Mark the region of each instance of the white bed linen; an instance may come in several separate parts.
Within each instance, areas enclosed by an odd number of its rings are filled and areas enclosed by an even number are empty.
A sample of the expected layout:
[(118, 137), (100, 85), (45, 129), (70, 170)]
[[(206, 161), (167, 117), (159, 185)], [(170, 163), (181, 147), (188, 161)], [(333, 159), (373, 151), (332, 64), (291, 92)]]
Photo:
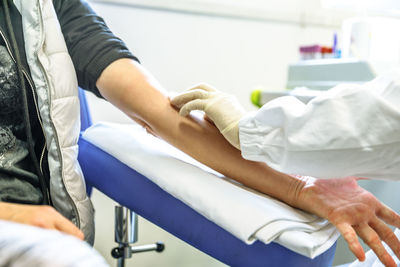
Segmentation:
[(5, 267), (108, 267), (110, 266), (101, 256), (98, 252), (86, 243), (72, 236), (55, 230), (45, 229), (24, 224), (17, 223), (9, 221), (0, 220), (0, 266)]
[(116, 158), (145, 176), (166, 191), (238, 238), (249, 244), (258, 239), (266, 243), (276, 242), (300, 254), (313, 258), (319, 255), (331, 247), (337, 239), (339, 235), (335, 227), (327, 221), (316, 216), (293, 208), (268, 196), (245, 187), (213, 171), (177, 149), (147, 133), (141, 126), (106, 123), (99, 123), (86, 130), (83, 134), (83, 138)]

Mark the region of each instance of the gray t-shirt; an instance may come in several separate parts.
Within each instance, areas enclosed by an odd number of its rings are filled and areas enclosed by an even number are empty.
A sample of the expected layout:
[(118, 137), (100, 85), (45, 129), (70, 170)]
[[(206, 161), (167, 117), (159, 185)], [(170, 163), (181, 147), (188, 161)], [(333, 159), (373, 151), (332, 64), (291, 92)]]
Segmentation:
[(0, 42), (0, 166), (11, 170), (19, 175), (5, 173), (0, 171), (0, 201), (19, 203), (41, 204), (43, 197), (40, 188), (39, 179), (32, 169), (26, 142), (24, 126), (23, 113), (21, 101), (21, 93), (16, 66), (5, 46)]

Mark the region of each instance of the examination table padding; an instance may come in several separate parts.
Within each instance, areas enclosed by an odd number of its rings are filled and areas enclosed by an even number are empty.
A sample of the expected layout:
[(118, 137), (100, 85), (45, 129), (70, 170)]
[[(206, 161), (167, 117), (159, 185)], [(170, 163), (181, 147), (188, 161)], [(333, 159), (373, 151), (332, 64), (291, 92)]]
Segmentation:
[(86, 130), (82, 135), (83, 139), (103, 150), (146, 177), (163, 189), (230, 233), (245, 242), (250, 243), (259, 240), (268, 243), (273, 241), (298, 253), (313, 258), (331, 248), (339, 235), (335, 228), (325, 220), (318, 217), (293, 208), (266, 195), (254, 191), (216, 173), (170, 145), (148, 134), (140, 127), (136, 125), (126, 125), (106, 123), (99, 123)]

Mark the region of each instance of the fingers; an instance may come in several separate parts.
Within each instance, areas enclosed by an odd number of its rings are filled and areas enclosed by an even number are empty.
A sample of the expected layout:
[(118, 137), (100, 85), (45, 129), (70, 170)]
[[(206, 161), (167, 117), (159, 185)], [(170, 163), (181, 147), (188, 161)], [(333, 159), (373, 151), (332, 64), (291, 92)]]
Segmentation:
[(182, 116), (187, 116), (191, 111), (196, 110), (200, 110), (204, 111), (207, 101), (202, 99), (196, 99), (184, 105), (180, 110), (179, 114)]
[(84, 235), (82, 231), (78, 228), (71, 222), (65, 218), (61, 215), (60, 215), (58, 219), (55, 222), (55, 229), (56, 229), (67, 234), (73, 235), (74, 236), (81, 240), (85, 239), (84, 238)]
[(376, 212), (377, 216), (387, 223), (394, 226), (398, 228), (400, 228), (400, 215), (388, 207), (386, 205), (382, 204), (382, 207)]
[(11, 204), (10, 208), (11, 212), (11, 216), (8, 220), (16, 222), (30, 225), (41, 228), (53, 230), (57, 230), (65, 233), (73, 235), (82, 240), (84, 237), (84, 235), (74, 224), (64, 217), (51, 206), (43, 205), (36, 206), (36, 205), (15, 204)]
[(386, 250), (381, 242), (381, 240), (376, 232), (367, 224), (360, 224), (362, 225), (354, 226), (354, 228), (358, 234), (370, 248), (374, 251), (376, 255), (382, 263), (386, 266), (391, 267), (391, 266), (396, 267), (396, 265), (394, 261), (387, 251)]
[(170, 100), (172, 105), (178, 108), (180, 108), (189, 102), (198, 99), (205, 99), (209, 98), (209, 92), (206, 91), (201, 89), (193, 89), (195, 90), (187, 91), (186, 91), (174, 97)]
[(188, 89), (187, 90), (187, 91), (191, 90), (200, 89), (204, 90), (208, 92), (216, 92), (217, 90), (213, 87), (210, 85), (206, 83), (200, 83), (198, 84), (197, 84), (193, 86)]
[(370, 223), (370, 225), (376, 232), (383, 241), (390, 247), (397, 257), (398, 258), (400, 259), (400, 242), (396, 236), (390, 228), (384, 223), (378, 219), (377, 219)]
[(356, 233), (352, 226), (348, 224), (341, 224), (336, 226), (339, 231), (342, 235), (348, 244), (349, 248), (352, 252), (357, 258), (358, 260), (363, 261), (365, 260), (365, 253), (359, 241)]

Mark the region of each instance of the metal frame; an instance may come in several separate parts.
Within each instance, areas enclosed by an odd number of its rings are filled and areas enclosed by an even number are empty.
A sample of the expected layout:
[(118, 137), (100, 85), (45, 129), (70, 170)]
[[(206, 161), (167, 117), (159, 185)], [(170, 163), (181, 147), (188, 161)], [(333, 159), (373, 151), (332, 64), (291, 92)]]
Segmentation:
[(118, 247), (113, 248), (111, 252), (112, 256), (117, 259), (117, 267), (125, 267), (125, 259), (131, 258), (134, 253), (146, 252), (151, 251), (162, 252), (165, 247), (163, 243), (159, 242), (152, 244), (137, 246), (134, 247), (130, 244), (136, 243), (138, 239), (138, 217), (136, 213), (125, 207), (121, 206), (115, 206), (115, 242), (118, 243)]

